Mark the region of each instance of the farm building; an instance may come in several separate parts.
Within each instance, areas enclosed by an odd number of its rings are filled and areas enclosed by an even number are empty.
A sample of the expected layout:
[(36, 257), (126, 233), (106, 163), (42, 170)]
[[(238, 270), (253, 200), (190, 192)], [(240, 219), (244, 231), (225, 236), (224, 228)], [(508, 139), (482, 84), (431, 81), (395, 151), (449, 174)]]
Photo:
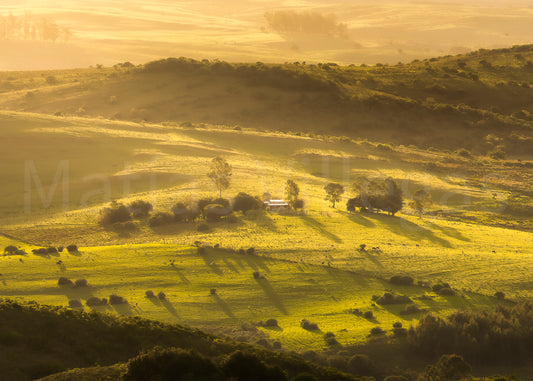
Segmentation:
[(290, 210), (289, 204), (283, 200), (267, 200), (269, 201), (264, 201), (264, 206), (266, 210), (276, 213), (280, 213), (287, 212)]

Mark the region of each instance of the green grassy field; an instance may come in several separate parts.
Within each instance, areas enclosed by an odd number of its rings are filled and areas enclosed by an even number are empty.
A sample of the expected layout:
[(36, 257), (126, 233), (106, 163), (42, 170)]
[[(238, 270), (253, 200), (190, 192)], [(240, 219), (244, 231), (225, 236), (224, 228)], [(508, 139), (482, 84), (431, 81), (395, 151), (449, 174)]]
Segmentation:
[[(494, 298), (466, 292), (452, 297), (438, 296), (426, 288), (394, 286), (383, 280), (326, 266), (313, 265), (302, 261), (289, 262), (262, 256), (242, 255), (221, 250), (209, 249), (207, 254), (199, 255), (194, 247), (160, 244), (84, 247), (78, 254), (64, 253), (56, 256), (44, 257), (36, 255), (1, 257), (0, 267), (3, 296), (35, 300), (46, 304), (65, 305), (72, 299), (84, 301), (92, 296), (107, 297), (113, 293), (127, 298), (129, 304), (100, 307), (96, 310), (127, 315), (137, 315), (167, 322), (173, 322), (215, 330), (233, 329), (232, 334), (238, 336), (242, 322), (255, 323), (271, 318), (278, 319), (279, 328), (261, 329), (270, 340), (278, 340), (286, 347), (292, 349), (318, 349), (326, 346), (322, 337), (325, 332), (333, 332), (341, 344), (348, 344), (366, 339), (371, 328), (377, 326), (390, 330), (396, 320), (408, 326), (422, 314), (401, 315), (405, 305), (379, 306), (371, 302), (372, 295), (380, 295), (388, 289), (414, 298), (429, 293), (432, 298), (415, 302), (422, 310), (444, 315), (458, 308), (487, 308), (501, 303)], [(59, 287), (56, 280), (61, 276), (74, 279), (86, 278), (90, 284), (87, 288)], [(318, 324), (319, 331), (306, 331), (299, 326), (300, 319), (307, 319)], [(162, 291), (167, 295), (167, 301), (145, 298), (145, 290), (153, 290), (155, 294)], [(349, 312), (354, 308), (373, 312), (375, 318), (367, 319)], [(256, 279), (251, 275), (257, 270), (265, 279)], [(216, 295), (209, 295), (212, 288), (217, 290)]]

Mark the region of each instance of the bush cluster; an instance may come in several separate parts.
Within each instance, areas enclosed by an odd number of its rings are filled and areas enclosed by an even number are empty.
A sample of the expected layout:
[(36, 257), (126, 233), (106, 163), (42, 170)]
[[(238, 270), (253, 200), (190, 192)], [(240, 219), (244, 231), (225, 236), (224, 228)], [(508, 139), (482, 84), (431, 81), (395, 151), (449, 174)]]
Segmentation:
[(373, 302), (374, 301), (378, 304), (382, 305), (401, 304), (412, 303), (412, 300), (408, 297), (404, 295), (398, 295), (390, 292), (386, 292), (380, 297), (376, 295), (375, 294), (372, 298)]

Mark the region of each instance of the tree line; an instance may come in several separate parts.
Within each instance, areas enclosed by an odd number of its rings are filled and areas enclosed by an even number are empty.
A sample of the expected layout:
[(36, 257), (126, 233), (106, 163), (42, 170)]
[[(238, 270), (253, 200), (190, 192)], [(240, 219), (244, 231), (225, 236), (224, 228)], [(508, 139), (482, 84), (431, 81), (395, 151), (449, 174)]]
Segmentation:
[(30, 11), (26, 11), (24, 15), (16, 16), (10, 13), (8, 16), (0, 15), (0, 40), (20, 40), (43, 41), (51, 41), (55, 42), (59, 40), (68, 41), (72, 36), (72, 32), (70, 28), (58, 25), (54, 20), (49, 17), (43, 16), (34, 16)]

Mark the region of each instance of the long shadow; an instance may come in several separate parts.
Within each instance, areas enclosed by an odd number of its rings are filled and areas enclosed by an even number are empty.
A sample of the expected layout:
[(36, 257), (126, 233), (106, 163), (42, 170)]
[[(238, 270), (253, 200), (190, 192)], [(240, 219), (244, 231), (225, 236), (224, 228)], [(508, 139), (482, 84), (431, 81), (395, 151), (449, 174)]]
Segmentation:
[(384, 268), (384, 265), (378, 260), (376, 256), (365, 250), (366, 251), (358, 251), (361, 253), (365, 255), (366, 259), (370, 260), (372, 263), (381, 268)]
[(266, 266), (264, 258), (259, 257), (255, 256), (244, 256), (244, 259), (248, 265), (256, 271), (260, 268), (266, 272), (267, 273), (271, 273), (271, 271), (267, 265)]
[(175, 308), (174, 307), (168, 300), (164, 299), (162, 300), (161, 301), (161, 305), (163, 305), (168, 311), (171, 314), (177, 318), (179, 318), (179, 316)]
[(249, 216), (244, 215), (244, 219), (250, 222), (252, 222), (256, 224), (259, 228), (268, 230), (272, 232), (277, 233), (279, 232), (273, 220), (269, 214), (265, 211), (263, 210), (259, 210), (257, 216), (253, 218), (247, 217)]
[(190, 284), (191, 283), (186, 276), (182, 273), (181, 269), (178, 268), (173, 265), (172, 266), (172, 267), (175, 271), (179, 277), (182, 282), (186, 284)]
[(267, 296), (278, 310), (283, 313), (283, 314), (288, 315), (287, 309), (285, 307), (282, 301), (273, 288), (267, 279), (261, 278), (255, 280), (257, 281), (257, 282), (261, 287)]
[(118, 314), (128, 316), (132, 316), (133, 314), (133, 310), (129, 304), (130, 303), (123, 303), (121, 304), (114, 304), (110, 306), (118, 313)]
[(240, 272), (235, 266), (232, 262), (225, 258), (222, 259), (225, 264), (232, 272), (236, 273), (240, 273)]
[(373, 222), (367, 218), (363, 217), (364, 216), (360, 213), (351, 214), (346, 212), (346, 217), (347, 215), (348, 219), (355, 223), (365, 227), (372, 228), (376, 226), (374, 222)]
[(314, 219), (308, 215), (301, 215), (300, 218), (306, 225), (314, 229), (326, 238), (327, 238), (337, 243), (343, 243), (342, 239), (338, 237), (338, 236), (328, 231), (324, 225), (320, 222)]
[(150, 297), (152, 298), (146, 298), (156, 306), (160, 307), (161, 306), (161, 302), (158, 298), (154, 297)]
[(217, 264), (215, 258), (208, 253), (204, 253), (206, 254), (199, 254), (199, 256), (203, 259), (205, 263), (215, 274), (219, 275), (223, 275), (223, 272)]
[(450, 249), (452, 246), (450, 242), (435, 235), (432, 231), (398, 216), (389, 216), (374, 214), (369, 214), (368, 217), (380, 222), (383, 226), (393, 233), (404, 237), (414, 241), (428, 240), (433, 243)]
[(444, 234), (450, 237), (463, 241), (467, 242), (471, 242), (471, 239), (465, 236), (458, 230), (452, 227), (446, 226), (440, 226), (434, 223), (428, 223), (428, 224), (431, 228), (436, 229), (440, 231)]
[(228, 304), (223, 300), (221, 299), (219, 295), (213, 294), (215, 295), (211, 295), (211, 296), (219, 306), (225, 314), (231, 318), (235, 318), (235, 316), (232, 311)]
[(65, 249), (64, 252), (68, 253), (68, 254), (73, 256), (80, 257), (82, 256), (82, 252), (76, 251), (70, 251), (70, 252)]

